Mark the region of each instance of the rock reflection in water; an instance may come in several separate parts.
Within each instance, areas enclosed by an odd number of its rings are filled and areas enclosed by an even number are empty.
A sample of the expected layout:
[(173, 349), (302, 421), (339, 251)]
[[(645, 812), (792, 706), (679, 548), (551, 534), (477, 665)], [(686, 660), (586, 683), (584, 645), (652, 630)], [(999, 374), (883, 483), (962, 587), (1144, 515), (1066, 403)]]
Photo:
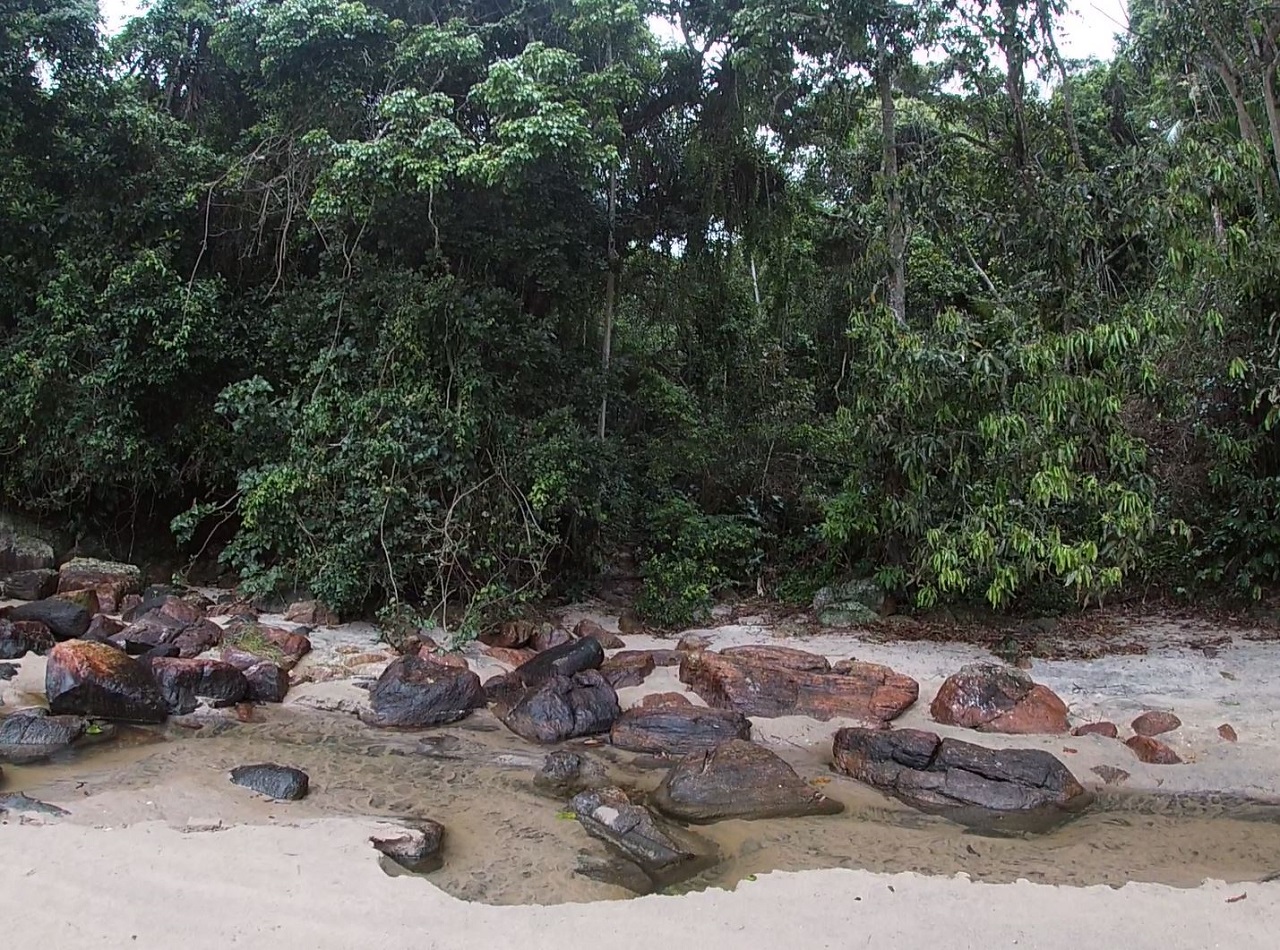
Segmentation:
[[(275, 708), (260, 721), (241, 723), (228, 715), (197, 730), (176, 726), (122, 729), (115, 741), (46, 763), (5, 767), (5, 789), (70, 809), (68, 821), (124, 823), (160, 819), (182, 828), (194, 817), (239, 822), (300, 821), (338, 815), (441, 822), (447, 830), (442, 867), (424, 877), (459, 898), (497, 904), (583, 901), (631, 897), (615, 853), (586, 833), (567, 807), (569, 799), (533, 782), (549, 749), (531, 748), (482, 711), (463, 723), (432, 730), (373, 730), (352, 719)], [(965, 873), (977, 881), (1006, 882), (1022, 879), (1064, 885), (1122, 884), (1132, 880), (1191, 887), (1210, 877), (1231, 882), (1258, 880), (1280, 869), (1280, 806), (1219, 796), (1167, 796), (1106, 791), (1083, 813), (1050, 830), (1015, 828), (1006, 822), (964, 824), (917, 810), (829, 772), (820, 757), (784, 752), (799, 774), (845, 807), (843, 814), (755, 821), (726, 820), (697, 829), (713, 843), (721, 861), (675, 888), (729, 887), (763, 872), (837, 867), (944, 875)], [(594, 781), (617, 786), (641, 802), (665, 776), (653, 763), (592, 740), (556, 747), (584, 758)], [(271, 803), (234, 793), (226, 774), (236, 765), (272, 761), (302, 769), (311, 776), (311, 794), (301, 802)]]

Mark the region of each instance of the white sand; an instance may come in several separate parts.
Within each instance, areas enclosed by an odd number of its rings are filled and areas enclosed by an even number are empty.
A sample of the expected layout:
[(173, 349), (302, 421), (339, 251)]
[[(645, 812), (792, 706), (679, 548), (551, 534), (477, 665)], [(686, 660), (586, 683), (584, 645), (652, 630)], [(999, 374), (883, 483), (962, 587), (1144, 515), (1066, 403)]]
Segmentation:
[(263, 826), (184, 834), (154, 823), (102, 831), (66, 824), (44, 827), (0, 826), (0, 904), (6, 919), (5, 947), (81, 950), (88, 947), (201, 948), (439, 948), (443, 950), (684, 948), (715, 950), (922, 947), (952, 950), (1028, 947), (1040, 950), (1184, 950), (1273, 948), (1280, 919), (1280, 885), (1208, 884), (1190, 891), (1147, 885), (1074, 889), (1028, 884), (996, 885), (842, 870), (767, 875), (736, 890), (557, 907), (493, 907), (457, 901), (420, 879), (384, 875), (367, 840), (374, 822), (334, 820), (297, 826)]

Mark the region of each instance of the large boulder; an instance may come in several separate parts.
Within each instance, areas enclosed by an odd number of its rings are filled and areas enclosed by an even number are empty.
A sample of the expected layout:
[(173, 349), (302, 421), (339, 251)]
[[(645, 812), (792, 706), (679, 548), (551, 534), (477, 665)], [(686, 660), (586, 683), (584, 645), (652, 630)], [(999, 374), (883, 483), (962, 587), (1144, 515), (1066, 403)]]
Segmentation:
[(283, 703), (290, 686), (289, 674), (277, 665), (267, 661), (260, 661), (242, 671), (248, 685), (248, 691), (245, 698), (252, 702), (275, 703)]
[(33, 621), (41, 623), (59, 640), (65, 640), (77, 638), (83, 635), (89, 626), (91, 618), (90, 613), (78, 604), (56, 597), (22, 604), (8, 609), (4, 617), (12, 622), (23, 621)]
[(695, 751), (709, 749), (732, 739), (750, 739), (751, 721), (739, 711), (694, 706), (678, 694), (674, 694), (680, 702), (634, 707), (621, 714), (611, 729), (611, 741), (614, 746), (631, 751), (652, 754), (686, 755)]
[(798, 776), (788, 764), (771, 751), (743, 739), (733, 739), (712, 749), (690, 753), (670, 771), (651, 798), (653, 805), (662, 813), (681, 821), (703, 823), (729, 819), (756, 819), (836, 814), (844, 810), (842, 804), (825, 796)]
[(117, 612), (125, 596), (140, 593), (142, 589), (142, 576), (140, 568), (133, 565), (87, 558), (73, 558), (59, 568), (58, 591), (62, 593), (91, 590), (96, 593), (101, 611), (108, 614)]
[(599, 839), (643, 872), (645, 878), (655, 887), (668, 886), (695, 875), (715, 861), (714, 845), (700, 837), (677, 827), (660, 823), (644, 807), (633, 804), (622, 790), (615, 787), (607, 787), (582, 792), (572, 800), (572, 810), (587, 833)]
[(886, 722), (897, 717), (917, 700), (919, 691), (917, 682), (884, 666), (867, 663), (848, 663), (843, 673), (802, 670), (747, 658), (702, 651), (686, 654), (680, 664), (679, 677), (711, 707), (736, 710), (750, 716), (770, 717), (803, 715), (822, 720), (840, 716), (874, 722)]
[(215, 707), (230, 706), (246, 698), (249, 688), (245, 675), (230, 664), (210, 659), (173, 657), (148, 660), (151, 673), (170, 713), (185, 714), (197, 709), (200, 699)]
[(0, 579), (0, 597), (29, 601), (41, 600), (56, 594), (58, 574), (56, 570), (46, 568), (18, 571)]
[(518, 667), (508, 677), (528, 688), (535, 687), (556, 676), (569, 677), (582, 671), (600, 669), (605, 659), (604, 651), (599, 641), (594, 638), (588, 637), (569, 641), (540, 653)]
[(36, 621), (12, 621), (0, 617), (0, 660), (19, 659), (28, 653), (45, 654), (52, 648), (56, 641), (52, 634), (45, 625)]
[(170, 593), (163, 589), (149, 589), (148, 594), (142, 598), (140, 603), (122, 611), (121, 616), (125, 621), (132, 622), (152, 613), (157, 613), (184, 624), (195, 623), (205, 617), (205, 611), (195, 603), (178, 595)]
[(57, 714), (71, 714), (129, 722), (161, 722), (167, 717), (167, 707), (148, 670), (126, 654), (106, 644), (73, 640), (57, 644), (50, 652), (46, 666), (46, 689), (50, 710)]
[(990, 749), (954, 739), (942, 739), (934, 733), (909, 729), (888, 731), (857, 728), (839, 729), (832, 744), (836, 768), (849, 776), (918, 805), (943, 809), (973, 807), (995, 812), (1016, 812), (1043, 809), (1064, 809), (1084, 802), (1085, 790), (1068, 768), (1050, 753), (1036, 749)]
[[(304, 634), (252, 621), (232, 623), (222, 634), (222, 643), (228, 651), (251, 655), (259, 660), (265, 660), (275, 663), (283, 669), (290, 670), (311, 650), (311, 642)], [(224, 660), (231, 661), (229, 657), (223, 656)]]
[(55, 553), (51, 545), (44, 540), (17, 533), (9, 523), (0, 522), (0, 578), (25, 571), (53, 569), (56, 565)]
[(1067, 734), (1070, 730), (1066, 704), (1048, 688), (1034, 683), (1026, 673), (1012, 666), (989, 663), (970, 664), (944, 681), (930, 707), (933, 719), (939, 723), (972, 728), (979, 731), (1009, 734)]
[[(607, 732), (620, 714), (617, 693), (597, 670), (586, 670), (569, 676), (556, 675), (500, 704), (496, 710), (498, 716), (508, 728), (528, 741), (549, 744), (572, 738)], [(576, 643), (596, 643), (588, 638)]]
[(260, 764), (236, 767), (230, 773), (232, 783), (248, 788), (268, 798), (279, 800), (299, 800), (307, 795), (309, 788), (309, 776), (301, 770), (272, 763)]
[(884, 591), (874, 579), (854, 579), (844, 583), (820, 589), (815, 595), (812, 606), (819, 623), (825, 626), (851, 626), (873, 622), (878, 618), (884, 603)]
[(401, 656), (390, 663), (370, 690), (369, 696), (372, 713), (366, 718), (370, 724), (380, 726), (432, 726), (455, 722), (469, 715), (472, 710), (486, 705), (487, 699), (479, 677), (472, 671), (425, 661), (417, 655)]

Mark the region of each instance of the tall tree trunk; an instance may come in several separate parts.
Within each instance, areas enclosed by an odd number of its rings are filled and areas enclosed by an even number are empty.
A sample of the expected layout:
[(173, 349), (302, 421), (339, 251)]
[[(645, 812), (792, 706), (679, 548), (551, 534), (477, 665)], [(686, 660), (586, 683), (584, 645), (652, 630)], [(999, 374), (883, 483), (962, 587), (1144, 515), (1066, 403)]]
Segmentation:
[(1010, 102), (1012, 117), (1013, 158), (1017, 169), (1022, 170), (1026, 166), (1028, 157), (1027, 130), (1025, 111), (1025, 72), (1026, 50), (1019, 26), (1020, 0), (1001, 0), (1002, 28), (1000, 43), (1006, 62), (1006, 89)]
[(1070, 149), (1076, 165), (1081, 170), (1086, 169), (1074, 112), (1074, 97), (1067, 69), (1056, 42), (1053, 26), (1053, 16), (1049, 4), (1044, 0), (1040, 0), (1039, 11), (1042, 31), (1051, 60), (1059, 75), (1066, 127)]
[[(598, 421), (598, 438), (602, 441), (606, 438), (607, 426), (609, 383), (611, 363), (612, 337), (616, 303), (619, 258), (616, 242), (616, 214), (618, 191), (618, 170), (616, 166), (610, 169), (608, 187), (607, 206), (608, 233), (607, 244), (607, 270), (601, 346), (602, 387)], [(610, 37), (606, 52), (606, 67), (612, 66), (613, 58), (612, 42)]]
[(882, 111), (883, 175), (887, 209), (886, 227), (891, 269), (889, 296), (889, 306), (900, 325), (906, 325), (906, 295), (905, 228), (896, 141), (896, 104), (894, 98), (894, 78), (885, 36), (880, 33), (877, 37), (877, 61), (876, 78)]
[[(1240, 134), (1244, 141), (1257, 150), (1260, 159), (1270, 173), (1266, 176), (1273, 197), (1280, 193), (1280, 180), (1277, 176), (1277, 170), (1268, 154), (1260, 132), (1249, 111), (1240, 76), (1230, 66), (1223, 62), (1215, 62), (1210, 64), (1223, 83), (1235, 108)], [(1261, 206), (1257, 209), (1260, 217), (1266, 217), (1266, 208)]]

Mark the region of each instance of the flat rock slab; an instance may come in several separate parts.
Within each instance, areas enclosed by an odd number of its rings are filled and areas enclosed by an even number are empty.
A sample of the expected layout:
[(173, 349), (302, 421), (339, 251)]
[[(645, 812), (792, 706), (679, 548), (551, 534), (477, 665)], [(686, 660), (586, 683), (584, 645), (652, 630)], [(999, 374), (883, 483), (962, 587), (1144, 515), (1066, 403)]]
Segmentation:
[(302, 770), (270, 763), (237, 767), (231, 770), (230, 776), (232, 783), (252, 790), (266, 797), (277, 800), (300, 800), (309, 792), (309, 776)]
[(115, 648), (105, 644), (71, 640), (57, 645), (50, 651), (46, 667), (45, 686), (51, 712), (58, 714), (72, 714), (128, 722), (152, 723), (163, 721), (167, 715), (167, 707), (149, 671), (141, 664)]
[(1026, 673), (1014, 667), (997, 664), (982, 663), (969, 665), (945, 680), (929, 708), (935, 722), (989, 732), (1008, 734), (1067, 734), (1071, 729), (1065, 703), (1048, 688), (1034, 683)]
[[(503, 723), (516, 734), (529, 741), (544, 744), (608, 732), (621, 712), (616, 691), (597, 670), (586, 670), (570, 676), (553, 676), (535, 688), (527, 690), (499, 704), (495, 711)], [(597, 643), (589, 638), (576, 643)]]
[(1062, 762), (1044, 750), (1014, 749), (991, 749), (954, 739), (942, 739), (934, 733), (909, 729), (890, 731), (848, 728), (839, 730), (833, 740), (833, 755), (837, 769), (853, 778), (918, 805), (943, 808), (975, 807), (994, 812), (1030, 811), (1048, 808), (1064, 809), (1086, 801), (1084, 788)]
[(82, 717), (67, 715), (49, 715), (41, 708), (18, 712), (0, 719), (0, 761), (21, 764), (42, 760), (68, 748), (84, 734), (90, 723)]
[(692, 752), (709, 749), (732, 739), (750, 739), (751, 723), (745, 715), (737, 711), (693, 706), (677, 694), (671, 694), (684, 702), (634, 707), (621, 714), (611, 729), (611, 741), (614, 746), (631, 751), (653, 754), (686, 755)]
[(371, 714), (365, 718), (370, 724), (380, 726), (433, 726), (458, 721), (488, 703), (485, 691), (478, 676), (472, 671), (427, 661), (416, 655), (398, 657), (388, 665), (369, 691)]
[(691, 753), (671, 770), (652, 796), (651, 802), (662, 813), (680, 821), (707, 823), (727, 819), (757, 819), (836, 814), (844, 810), (842, 804), (826, 797), (798, 776), (788, 764), (771, 751), (743, 739), (733, 739), (712, 749)]
[(827, 659), (822, 656), (798, 649), (773, 645), (746, 645), (726, 648), (720, 651), (720, 655), (744, 661), (802, 671), (824, 673), (829, 672), (831, 668)]
[(888, 722), (901, 714), (918, 699), (919, 686), (916, 681), (885, 666), (867, 663), (850, 664), (848, 672), (838, 674), (801, 670), (703, 651), (687, 654), (681, 662), (679, 677), (711, 707), (736, 710), (750, 716), (770, 717), (805, 715), (821, 720), (837, 717), (847, 717), (872, 722)]
[(623, 791), (614, 786), (582, 792), (573, 799), (570, 807), (587, 833), (603, 841), (620, 856), (635, 865), (655, 887), (668, 886), (692, 876), (715, 862), (715, 848), (710, 842), (682, 829), (660, 823), (644, 807), (633, 804)]

